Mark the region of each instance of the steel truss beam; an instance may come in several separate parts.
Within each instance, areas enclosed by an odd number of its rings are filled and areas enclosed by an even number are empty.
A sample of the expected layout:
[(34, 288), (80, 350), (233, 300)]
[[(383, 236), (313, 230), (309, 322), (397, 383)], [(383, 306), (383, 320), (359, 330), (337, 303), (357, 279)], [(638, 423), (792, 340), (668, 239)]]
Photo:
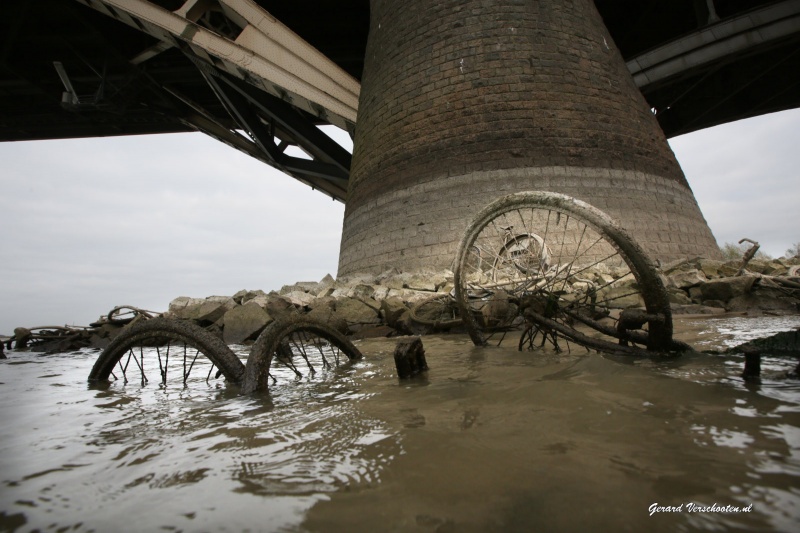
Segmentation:
[[(274, 167), (341, 202), (345, 200), (351, 155), (319, 129), (318, 124), (333, 124), (350, 132), (354, 132), (359, 83), (250, 0), (187, 0), (179, 10), (170, 12), (146, 0), (76, 0), (159, 39), (158, 43), (129, 59), (134, 69), (170, 48), (178, 49), (194, 64), (230, 116), (219, 116), (191, 101), (175, 88), (147, 77), (158, 86), (171, 103), (164, 113), (177, 117), (182, 122)], [(295, 146), (310, 159), (292, 155), (286, 150)]]
[[(251, 88), (246, 84), (208, 66), (200, 64), (200, 69), (208, 83), (239, 127), (247, 133), (260, 152), (262, 160), (303, 182), (339, 200), (345, 199), (351, 157), (349, 153), (316, 127), (308, 116), (279, 99)], [(312, 159), (294, 156), (287, 153), (287, 148), (295, 146)], [(237, 134), (229, 130), (232, 136)]]
[[(134, 60), (143, 61), (169, 46), (189, 46), (195, 55), (218, 69), (247, 82), (315, 116), (321, 121), (332, 124), (352, 133), (356, 121), (360, 84), (342, 69), (282, 24), (252, 0), (187, 0), (182, 7), (173, 13), (147, 0), (76, 0), (154, 37), (163, 43), (159, 48), (146, 50)], [(211, 14), (224, 18), (225, 24), (215, 23), (212, 28)]]

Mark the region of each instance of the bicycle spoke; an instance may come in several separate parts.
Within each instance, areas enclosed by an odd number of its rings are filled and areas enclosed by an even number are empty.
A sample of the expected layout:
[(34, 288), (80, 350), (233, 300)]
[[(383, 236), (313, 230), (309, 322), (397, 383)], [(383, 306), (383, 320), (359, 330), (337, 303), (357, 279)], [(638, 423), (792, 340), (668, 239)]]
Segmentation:
[(154, 371), (157, 364), (161, 388), (168, 388), (170, 376), (174, 381), (173, 386), (180, 382), (184, 387), (191, 383), (208, 383), (216, 369), (215, 379), (224, 376), (228, 380), (239, 382), (244, 372), (244, 365), (222, 340), (199, 327), (188, 322), (160, 317), (155, 317), (136, 323), (118, 335), (101, 353), (89, 376), (90, 381), (103, 381), (120, 376), (125, 384), (134, 379), (131, 373), (135, 368), (139, 373), (141, 385), (145, 386), (149, 382), (148, 365), (152, 366)]
[[(470, 312), (466, 324), (472, 340), (481, 345), (490, 339), (503, 341), (508, 338), (508, 331), (523, 322), (525, 309), (532, 306), (533, 316), (542, 316), (559, 324), (563, 331), (539, 325), (516, 338), (522, 346), (549, 346), (557, 350), (571, 350), (570, 344), (577, 338), (582, 345), (584, 338), (570, 333), (578, 326), (569, 315), (575, 313), (601, 319), (613, 316), (612, 310), (644, 306), (649, 310), (668, 306), (661, 294), (642, 295), (640, 273), (633, 265), (647, 264), (635, 243), (605, 215), (581, 202), (558, 194), (534, 192), (513, 194), (497, 200), (482, 210), (467, 230), (467, 237), (456, 261), (457, 294), (461, 308)], [(649, 287), (660, 282), (654, 271), (648, 270), (644, 272)], [(662, 339), (671, 334), (671, 323), (662, 328)], [(636, 261), (629, 260), (632, 253), (637, 254)], [(648, 303), (649, 299), (658, 299), (658, 304)]]

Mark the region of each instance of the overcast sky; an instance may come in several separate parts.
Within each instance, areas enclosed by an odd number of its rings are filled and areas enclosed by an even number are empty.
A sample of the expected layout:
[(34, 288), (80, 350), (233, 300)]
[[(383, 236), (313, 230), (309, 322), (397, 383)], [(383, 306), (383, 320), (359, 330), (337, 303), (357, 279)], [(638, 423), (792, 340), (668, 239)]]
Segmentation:
[[(0, 261), (0, 334), (10, 334), (15, 326), (86, 325), (117, 305), (130, 305), (162, 312), (175, 296), (231, 295), (241, 289), (273, 290), (296, 281), (318, 280), (329, 273), (335, 276), (344, 205), (200, 133), (116, 138), (0, 143), (0, 188), (3, 200), (0, 210), (0, 234), (3, 252)], [(800, 241), (800, 109), (708, 129), (670, 140), (714, 235), (720, 244), (747, 237), (760, 241), (765, 252), (780, 257), (792, 243)]]

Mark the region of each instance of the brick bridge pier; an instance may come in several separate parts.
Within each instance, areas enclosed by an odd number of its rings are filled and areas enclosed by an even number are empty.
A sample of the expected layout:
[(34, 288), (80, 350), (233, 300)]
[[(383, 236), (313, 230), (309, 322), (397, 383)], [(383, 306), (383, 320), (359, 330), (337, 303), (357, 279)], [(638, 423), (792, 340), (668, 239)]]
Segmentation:
[(483, 1), (371, 0), (371, 17), (339, 263), (339, 276), (359, 272), (377, 273), (392, 267), (408, 270), (449, 267), (464, 229), (474, 214), (497, 196), (525, 190), (550, 190), (577, 197), (607, 212), (624, 226), (646, 250), (661, 261), (696, 255), (715, 257), (719, 250), (681, 169), (656, 120), (633, 81), (592, 0)]

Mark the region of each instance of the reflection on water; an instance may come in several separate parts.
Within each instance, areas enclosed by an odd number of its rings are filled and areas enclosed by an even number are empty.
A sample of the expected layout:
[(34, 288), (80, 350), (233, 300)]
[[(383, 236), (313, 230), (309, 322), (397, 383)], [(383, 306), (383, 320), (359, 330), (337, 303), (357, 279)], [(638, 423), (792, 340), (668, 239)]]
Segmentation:
[[(574, 348), (571, 354), (517, 352), (514, 348), (474, 348), (464, 335), (424, 337), (429, 373), (416, 381), (401, 382), (395, 377), (392, 339), (361, 341), (365, 359), (342, 369), (274, 387), (268, 396), (243, 397), (222, 382), (194, 383), (189, 388), (117, 383), (105, 388), (90, 388), (85, 380), (98, 353), (89, 350), (48, 356), (14, 352), (0, 366), (0, 530), (248, 531), (578, 531), (794, 530), (800, 516), (800, 381), (782, 376), (798, 362), (766, 356), (761, 383), (743, 383), (741, 356), (698, 354), (671, 361), (609, 359)], [(721, 350), (770, 331), (800, 327), (800, 317), (785, 319), (683, 319), (676, 324), (680, 337), (703, 349)], [(751, 512), (729, 513), (689, 511), (689, 505), (751, 507)], [(652, 505), (680, 507), (681, 513), (649, 513)]]

